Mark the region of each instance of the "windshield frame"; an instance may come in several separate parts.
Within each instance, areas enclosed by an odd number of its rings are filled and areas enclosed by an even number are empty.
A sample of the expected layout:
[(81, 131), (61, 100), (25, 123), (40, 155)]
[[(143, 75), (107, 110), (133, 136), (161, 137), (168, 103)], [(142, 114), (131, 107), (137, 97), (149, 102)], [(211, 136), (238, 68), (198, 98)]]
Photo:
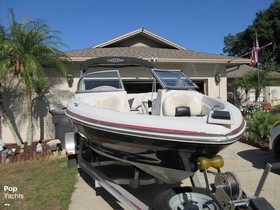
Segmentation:
[(125, 90), (124, 87), (119, 71), (120, 70), (106, 70), (104, 71), (98, 71), (89, 73), (82, 76), (79, 80), (77, 87), (77, 93), (90, 92), (96, 92), (117, 91), (121, 91)]
[[(154, 77), (161, 86), (164, 89), (177, 90), (181, 90), (198, 89), (198, 86), (192, 82), (192, 80), (187, 76), (179, 69), (174, 69), (170, 70), (164, 69), (151, 69), (151, 73), (152, 73)], [(174, 84), (174, 85), (172, 84), (173, 82)]]

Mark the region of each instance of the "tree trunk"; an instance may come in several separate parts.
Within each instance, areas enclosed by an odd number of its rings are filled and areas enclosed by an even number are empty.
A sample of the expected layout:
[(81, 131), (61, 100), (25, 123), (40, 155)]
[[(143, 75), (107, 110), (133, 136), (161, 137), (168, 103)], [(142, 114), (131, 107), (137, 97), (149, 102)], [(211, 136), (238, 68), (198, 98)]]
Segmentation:
[(14, 126), (9, 118), (6, 113), (5, 113), (3, 117), (4, 117), (5, 122), (6, 122), (9, 129), (12, 134), (12, 135), (14, 139), (17, 144), (17, 145), (21, 146), (22, 145), (22, 141), (21, 141), (19, 136), (18, 135)]
[(28, 102), (27, 106), (28, 112), (28, 128), (27, 145), (30, 146), (32, 145), (33, 141), (34, 128), (33, 123), (33, 118), (32, 114), (33, 108), (32, 103), (33, 105), (32, 100), (32, 92), (30, 92), (28, 96)]
[(245, 101), (246, 103), (249, 99), (249, 90), (245, 89), (245, 95), (246, 99)]
[(19, 136), (13, 124), (7, 114), (3, 103), (3, 97), (1, 93), (0, 94), (0, 110), (3, 116), (4, 120), (7, 124), (8, 127), (11, 132), (11, 133), (13, 136), (15, 141), (19, 146), (22, 145), (22, 141), (21, 141)]
[(255, 90), (255, 102), (257, 102), (260, 95), (261, 90), (257, 88)]

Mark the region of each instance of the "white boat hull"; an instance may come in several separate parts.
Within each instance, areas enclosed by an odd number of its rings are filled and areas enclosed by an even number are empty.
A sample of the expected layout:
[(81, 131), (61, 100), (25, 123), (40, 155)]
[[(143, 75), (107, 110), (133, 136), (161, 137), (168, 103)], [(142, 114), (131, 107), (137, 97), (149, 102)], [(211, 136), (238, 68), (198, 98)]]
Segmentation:
[[(184, 74), (179, 70), (168, 70), (152, 69), (151, 72), (163, 89), (155, 90), (156, 83), (153, 84), (153, 92), (134, 94), (128, 94), (125, 90), (118, 70), (94, 72), (81, 77), (75, 97), (68, 103), (66, 113), (78, 133), (86, 139), (90, 148), (101, 155), (114, 159), (129, 163), (159, 178), (167, 183), (176, 183), (190, 176), (198, 169), (197, 160), (200, 156), (212, 157), (224, 148), (241, 138), (245, 130), (245, 122), (238, 108), (227, 102), (206, 96), (194, 90), (197, 86)], [(94, 59), (84, 62), (81, 68), (82, 73), (87, 67), (99, 66), (98, 59)], [(107, 59), (108, 63), (117, 61), (114, 65), (124, 64), (125, 59)], [(143, 64), (142, 59), (138, 64)]]
[[(84, 103), (82, 98), (77, 97), (68, 103), (66, 114), (71, 120), (75, 128), (82, 136), (86, 138), (94, 151), (104, 156), (123, 161), (132, 164), (145, 171), (159, 178), (167, 183), (176, 183), (192, 175), (197, 169), (196, 167), (186, 170), (180, 159), (180, 153), (188, 154), (190, 161), (195, 161), (200, 156), (205, 156), (212, 157), (224, 148), (238, 140), (242, 136), (245, 129), (245, 122), (237, 108), (227, 102), (223, 102), (225, 110), (229, 110), (234, 117), (234, 121), (223, 124), (218, 124), (209, 122), (211, 112), (207, 115), (183, 117), (172, 117), (159, 115), (139, 114), (134, 111), (128, 112), (118, 112), (114, 110), (95, 107), (87, 103)], [(213, 99), (203, 96), (205, 100), (211, 101)], [(223, 103), (218, 98), (215, 103)]]

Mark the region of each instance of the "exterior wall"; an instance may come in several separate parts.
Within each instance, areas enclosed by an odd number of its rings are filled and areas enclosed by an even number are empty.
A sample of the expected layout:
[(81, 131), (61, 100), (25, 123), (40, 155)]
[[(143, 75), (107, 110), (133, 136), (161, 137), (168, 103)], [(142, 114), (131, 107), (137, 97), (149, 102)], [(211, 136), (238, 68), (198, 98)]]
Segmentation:
[(212, 97), (217, 97), (222, 99), (225, 100), (227, 99), (227, 82), (226, 77), (221, 77), (221, 82), (218, 84), (217, 85), (214, 78), (209, 78), (208, 81), (208, 86), (209, 88), (208, 95)]
[[(25, 120), (27, 116), (26, 112), (23, 112), (23, 110), (26, 110), (26, 106), (25, 99), (26, 98), (25, 94), (20, 86), (17, 81), (11, 80), (5, 84), (4, 85), (4, 91), (2, 96), (3, 98), (3, 104), (5, 108), (5, 110), (14, 127), (16, 127), (17, 131), (17, 132), (21, 134), (23, 139), (26, 139), (27, 133), (27, 129), (25, 128), (27, 124)], [(0, 137), (3, 141), (5, 143), (15, 143), (13, 139), (13, 137), (8, 126), (4, 120), (4, 119), (1, 115), (1, 137)]]
[(280, 86), (267, 86), (266, 88), (265, 86), (264, 92), (265, 100), (266, 98), (267, 102), (271, 103), (272, 106), (279, 105), (280, 103)]
[[(58, 73), (55, 69), (48, 69), (47, 74), (50, 84), (47, 92), (41, 96), (37, 95), (33, 95), (33, 101), (34, 105), (33, 114), (34, 136), (34, 141), (44, 140), (45, 139), (53, 139), (55, 136), (54, 130), (54, 126), (52, 122), (52, 116), (50, 113), (51, 110), (60, 109), (66, 106), (68, 100), (73, 96), (76, 89), (78, 79), (74, 79), (74, 83), (72, 88), (69, 88), (65, 77), (62, 73)], [(27, 96), (21, 86), (16, 83), (7, 87), (4, 93), (3, 98), (5, 108), (9, 116), (16, 131), (20, 135), (22, 142), (27, 142), (28, 131), (27, 108)], [(16, 143), (10, 130), (6, 122), (5, 123), (2, 116), (1, 121), (1, 135), (0, 137), (5, 144), (11, 144)]]

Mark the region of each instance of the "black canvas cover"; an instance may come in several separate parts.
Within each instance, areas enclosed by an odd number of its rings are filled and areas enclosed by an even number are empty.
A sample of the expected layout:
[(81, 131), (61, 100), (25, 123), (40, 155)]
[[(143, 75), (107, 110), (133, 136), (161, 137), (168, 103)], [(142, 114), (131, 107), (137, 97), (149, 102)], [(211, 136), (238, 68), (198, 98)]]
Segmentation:
[(136, 66), (142, 67), (153, 68), (153, 64), (151, 62), (144, 60), (140, 58), (130, 57), (121, 57), (116, 56), (112, 57), (102, 57), (91, 59), (85, 61), (80, 64), (80, 69), (83, 74), (88, 68), (95, 67), (116, 67), (114, 68), (123, 67), (127, 67), (131, 66), (138, 67)]

